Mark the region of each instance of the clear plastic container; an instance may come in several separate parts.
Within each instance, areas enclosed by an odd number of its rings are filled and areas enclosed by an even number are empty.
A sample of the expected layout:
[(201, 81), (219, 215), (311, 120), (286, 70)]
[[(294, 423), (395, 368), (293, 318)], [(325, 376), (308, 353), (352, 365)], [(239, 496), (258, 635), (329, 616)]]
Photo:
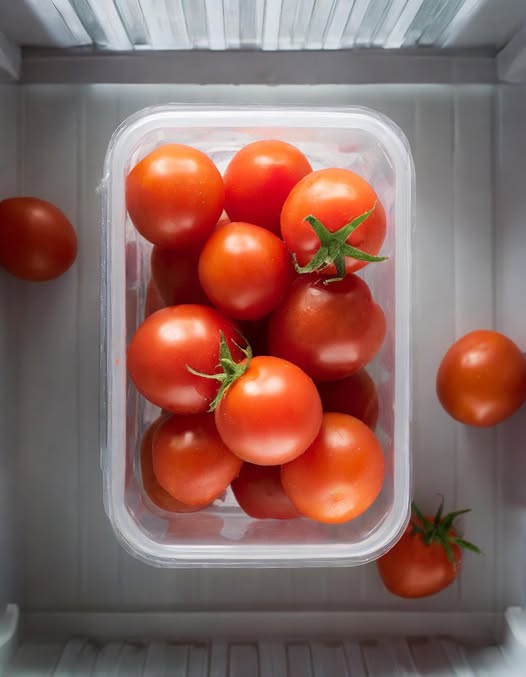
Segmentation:
[[(104, 196), (102, 278), (102, 357), (101, 361), (102, 453), (106, 510), (117, 536), (128, 551), (144, 561), (157, 566), (284, 566), (357, 565), (381, 556), (398, 538), (409, 520), (411, 482), (410, 426), (411, 408), (410, 318), (411, 300), (411, 234), (414, 210), (414, 170), (408, 143), (400, 129), (385, 116), (360, 107), (337, 110), (189, 108), (175, 105), (147, 109), (128, 118), (113, 135), (106, 156), (102, 188)], [(381, 406), (377, 432), (386, 457), (386, 476), (383, 490), (373, 506), (357, 519), (342, 525), (328, 526), (301, 519), (286, 522), (250, 519), (237, 505), (230, 491), (203, 512), (173, 516), (155, 507), (142, 490), (138, 460), (141, 434), (160, 411), (141, 397), (126, 375), (126, 346), (142, 319), (151, 245), (140, 236), (125, 213), (125, 177), (134, 164), (159, 145), (172, 142), (188, 144), (205, 151), (223, 171), (233, 154), (248, 142), (271, 137), (296, 144), (307, 156), (314, 169), (333, 166), (350, 168), (371, 182), (386, 210), (388, 229), (382, 252), (390, 259), (360, 271), (386, 315), (387, 333), (383, 348), (367, 369), (376, 382)]]

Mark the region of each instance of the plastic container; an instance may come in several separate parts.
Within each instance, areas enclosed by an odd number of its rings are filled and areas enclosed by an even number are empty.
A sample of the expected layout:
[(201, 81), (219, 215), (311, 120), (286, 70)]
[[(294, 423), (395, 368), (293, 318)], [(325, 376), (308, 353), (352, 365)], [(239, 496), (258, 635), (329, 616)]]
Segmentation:
[[(128, 118), (114, 133), (106, 155), (102, 188), (104, 196), (102, 279), (102, 456), (106, 511), (118, 537), (129, 552), (148, 563), (160, 566), (278, 566), (357, 565), (377, 558), (397, 540), (409, 520), (411, 474), (410, 449), (411, 387), (410, 335), (411, 282), (410, 241), (414, 210), (414, 171), (409, 146), (401, 130), (385, 116), (360, 107), (336, 110), (270, 109), (197, 109), (173, 105), (147, 109)], [(160, 411), (142, 398), (126, 375), (126, 346), (142, 319), (151, 245), (140, 236), (126, 214), (124, 191), (125, 177), (134, 164), (158, 146), (170, 142), (184, 143), (205, 151), (223, 171), (233, 154), (247, 143), (264, 138), (278, 138), (295, 144), (306, 154), (315, 169), (332, 166), (349, 167), (373, 184), (386, 210), (388, 229), (383, 251), (390, 260), (367, 266), (361, 273), (386, 314), (387, 334), (383, 347), (368, 369), (377, 384), (380, 401), (380, 414), (377, 432), (386, 457), (386, 479), (380, 496), (366, 513), (345, 525), (328, 526), (301, 519), (288, 522), (254, 520), (241, 512), (230, 491), (206, 511), (172, 516), (154, 507), (142, 491), (138, 456), (143, 431)]]

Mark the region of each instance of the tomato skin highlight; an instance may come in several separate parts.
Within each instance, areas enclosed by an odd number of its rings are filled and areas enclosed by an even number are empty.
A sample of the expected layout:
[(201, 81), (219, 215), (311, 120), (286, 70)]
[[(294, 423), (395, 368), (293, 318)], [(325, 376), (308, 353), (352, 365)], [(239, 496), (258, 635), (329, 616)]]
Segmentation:
[[(348, 244), (372, 255), (378, 255), (386, 234), (386, 217), (384, 208), (372, 186), (361, 177), (348, 169), (330, 168), (313, 172), (302, 179), (289, 194), (281, 213), (281, 234), (290, 252), (295, 255), (300, 266), (304, 266), (311, 261), (320, 247), (320, 241), (312, 227), (305, 219), (309, 215), (316, 217), (330, 232), (336, 232), (355, 219), (376, 206), (373, 212), (346, 240)], [(346, 257), (345, 265), (347, 273), (355, 272), (368, 264), (368, 262)], [(336, 272), (335, 265), (328, 265), (320, 274), (333, 276)]]
[(467, 334), (456, 341), (447, 351), (439, 367), (436, 384), (437, 394), (442, 406), (455, 419), (465, 424), (477, 427), (487, 427), (501, 422), (513, 414), (526, 401), (526, 359), (517, 346), (507, 337), (497, 332), (488, 330), (477, 330)]
[(269, 326), (269, 347), (272, 354), (295, 363), (317, 381), (331, 381), (348, 377), (369, 363), (379, 350), (385, 338), (386, 324), (382, 309), (375, 303), (368, 286), (362, 279), (352, 274), (346, 276), (343, 280), (325, 285), (322, 278), (316, 275), (302, 276), (295, 280), (281, 303), (271, 316)]
[(294, 275), (290, 256), (282, 240), (267, 230), (258, 226), (246, 223), (235, 222), (225, 225), (214, 233), (206, 243), (199, 259), (199, 280), (209, 299), (220, 311), (232, 318), (242, 320), (258, 320), (270, 313), (278, 304), (292, 280)]
[(319, 432), (322, 416), (321, 400), (313, 382), (300, 368), (290, 362), (269, 356), (251, 358), (247, 371), (226, 390), (215, 410), (215, 420), (220, 436), (228, 447), (243, 460), (260, 465), (278, 465), (302, 454)]
[(70, 268), (77, 256), (77, 236), (71, 224), (62, 211), (47, 201), (31, 197), (15, 197), (0, 201), (0, 263), (8, 272), (16, 277), (27, 281), (40, 282), (57, 278)]
[(243, 462), (225, 446), (217, 432), (212, 414), (200, 414), (191, 416), (172, 416), (159, 424), (154, 433), (152, 451), (154, 472), (158, 482), (173, 498), (190, 506), (202, 506), (210, 503), (223, 494), (232, 481), (238, 475)]
[(365, 369), (361, 369), (348, 377), (337, 381), (323, 382), (317, 385), (325, 412), (331, 412), (344, 413), (355, 417), (362, 421), (373, 431), (376, 427), (379, 414), (379, 403), (378, 396), (374, 382)]
[(140, 452), (141, 477), (144, 490), (153, 504), (165, 511), (169, 512), (182, 513), (193, 512), (207, 506), (207, 504), (198, 507), (194, 506), (189, 506), (174, 498), (162, 488), (155, 476), (153, 468), (153, 463), (152, 450), (154, 434), (160, 424), (167, 418), (166, 415), (162, 415), (151, 423), (144, 433), (141, 443)]
[(250, 516), (257, 519), (277, 519), (281, 520), (294, 519), (300, 516), (298, 512), (283, 490), (280, 477), (280, 466), (260, 466), (248, 463), (244, 463), (238, 476), (233, 482), (231, 486), (236, 499), (243, 510)]
[(181, 414), (196, 414), (206, 411), (217, 393), (219, 383), (190, 373), (186, 366), (190, 366), (200, 372), (211, 374), (218, 371), (220, 333), (223, 332), (233, 354), (239, 360), (243, 355), (235, 343), (241, 341), (235, 325), (210, 307), (189, 304), (164, 308), (151, 315), (139, 326), (128, 347), (128, 372), (138, 391), (151, 402), (168, 411)]
[[(385, 586), (391, 593), (403, 598), (419, 598), (433, 595), (449, 586), (458, 576), (462, 559), (462, 550), (456, 544), (450, 544), (456, 566), (449, 560), (442, 544), (435, 542), (428, 545), (424, 543), (420, 534), (414, 534), (412, 524), (410, 524), (401, 538), (390, 551), (377, 560), (378, 571)], [(451, 529), (448, 533), (453, 537), (457, 535), (455, 530)], [(420, 524), (417, 519), (413, 518), (413, 522)]]
[(126, 177), (126, 206), (131, 219), (138, 231), (151, 243), (167, 248), (194, 246), (203, 243), (213, 230), (223, 210), (224, 198), (224, 187), (222, 177), (211, 159), (199, 150), (180, 144), (167, 144), (157, 148), (135, 165)]
[(225, 209), (231, 220), (253, 223), (280, 235), (280, 216), (282, 208), (291, 190), (303, 177), (312, 172), (312, 167), (306, 157), (295, 146), (279, 140), (264, 140), (251, 143), (244, 147), (233, 157), (224, 174), (225, 192)]
[(200, 248), (188, 247), (181, 247), (174, 249), (169, 249), (153, 246), (150, 260), (152, 277), (163, 300), (166, 305), (193, 304), (209, 305), (209, 301), (200, 284), (197, 268), (200, 254)]
[(361, 421), (345, 414), (326, 413), (318, 436), (307, 450), (298, 458), (282, 466), (281, 479), (285, 492), (300, 513), (316, 521), (329, 524), (344, 523), (357, 517), (370, 507), (380, 493), (384, 479), (385, 465), (382, 449), (374, 433)]

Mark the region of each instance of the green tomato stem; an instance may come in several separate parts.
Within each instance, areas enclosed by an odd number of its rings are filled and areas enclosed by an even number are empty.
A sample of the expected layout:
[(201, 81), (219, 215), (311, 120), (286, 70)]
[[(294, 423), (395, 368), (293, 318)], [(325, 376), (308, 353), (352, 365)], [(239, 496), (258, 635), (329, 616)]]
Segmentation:
[(220, 373), (208, 374), (200, 372), (187, 365), (186, 368), (190, 373), (200, 377), (218, 381), (221, 384), (216, 396), (210, 405), (208, 411), (213, 412), (217, 407), (227, 389), (244, 374), (248, 368), (253, 355), (251, 347), (245, 339), (246, 348), (241, 347), (238, 343), (234, 343), (241, 351), (245, 355), (245, 359), (240, 363), (236, 363), (233, 358), (223, 331), (220, 331), (219, 361), (218, 365), (222, 370)]
[(424, 544), (429, 546), (435, 543), (439, 543), (444, 549), (448, 559), (456, 570), (458, 563), (453, 553), (452, 545), (474, 552), (478, 554), (482, 554), (480, 549), (472, 543), (449, 533), (453, 525), (454, 520), (458, 517), (469, 512), (470, 509), (459, 510), (449, 513), (442, 518), (444, 501), (443, 496), (441, 502), (433, 519), (426, 518), (414, 501), (412, 504), (412, 511), (419, 522), (411, 522), (413, 533), (420, 536)]
[(320, 241), (320, 247), (309, 262), (304, 266), (300, 266), (295, 255), (293, 255), (295, 270), (300, 274), (304, 274), (321, 271), (333, 263), (336, 269), (336, 276), (324, 280), (324, 285), (343, 279), (346, 273), (346, 257), (369, 262), (379, 262), (387, 259), (387, 257), (371, 255), (347, 243), (348, 238), (374, 211), (376, 207), (376, 201), (372, 208), (335, 232), (329, 231), (321, 221), (312, 215), (306, 216), (305, 221), (309, 223)]

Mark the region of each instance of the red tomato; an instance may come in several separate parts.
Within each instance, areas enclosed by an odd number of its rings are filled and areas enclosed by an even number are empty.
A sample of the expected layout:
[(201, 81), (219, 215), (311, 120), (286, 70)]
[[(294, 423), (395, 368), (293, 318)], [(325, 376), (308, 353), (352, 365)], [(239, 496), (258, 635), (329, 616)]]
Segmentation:
[(285, 493), (281, 483), (279, 466), (261, 466), (245, 463), (238, 476), (232, 483), (232, 490), (241, 508), (251, 517), (261, 519), (294, 519), (300, 515)]
[(53, 279), (64, 273), (74, 262), (77, 252), (77, 238), (71, 223), (59, 209), (49, 202), (31, 197), (8, 198), (0, 202), (0, 264), (10, 273), (19, 278), (30, 281), (45, 281)]
[(145, 307), (144, 316), (145, 318), (157, 311), (165, 307), (165, 304), (154, 281), (150, 279), (147, 285), (146, 290)]
[(224, 174), (225, 192), (225, 209), (232, 221), (243, 221), (255, 224), (279, 234), (281, 210), (286, 199), (292, 189), (303, 177), (312, 172), (312, 168), (306, 157), (295, 147), (285, 142), (277, 140), (256, 141), (244, 147), (233, 157)]
[[(348, 236), (346, 242), (350, 245), (370, 255), (377, 255), (385, 239), (386, 229), (386, 218), (384, 209), (371, 185), (361, 177), (348, 169), (331, 168), (313, 172), (301, 180), (291, 192), (284, 205), (281, 214), (281, 232), (289, 251), (295, 255), (300, 266), (304, 266), (312, 260), (320, 248), (320, 239), (306, 217), (313, 216), (332, 234), (375, 207), (373, 213)], [(366, 266), (368, 261), (358, 260), (346, 255), (344, 261), (346, 272), (354, 272)], [(332, 276), (336, 271), (336, 266), (332, 264), (319, 271)]]
[[(442, 507), (438, 511), (434, 517), (414, 516), (402, 537), (393, 548), (377, 561), (378, 570), (385, 586), (391, 593), (404, 598), (418, 598), (432, 595), (449, 586), (459, 574), (463, 547), (475, 552), (480, 552), (477, 547), (463, 539), (459, 539), (456, 530), (451, 526), (456, 516), (469, 511), (460, 511), (441, 517)], [(419, 510), (414, 505), (413, 509)]]
[(361, 369), (347, 378), (335, 381), (320, 383), (318, 388), (322, 401), (324, 411), (331, 412), (344, 413), (358, 418), (374, 431), (378, 420), (379, 412), (379, 403), (376, 388), (372, 379), (365, 369)]
[(295, 363), (313, 378), (320, 381), (340, 379), (349, 376), (370, 362), (382, 345), (386, 329), (383, 311), (374, 301), (366, 283), (355, 275), (347, 275), (343, 280), (325, 285), (319, 276), (302, 276), (295, 280), (282, 302), (271, 316), (269, 326), (269, 345), (271, 353)]
[(148, 427), (143, 436), (141, 443), (140, 453), (141, 475), (144, 491), (152, 502), (158, 507), (169, 512), (192, 512), (206, 506), (189, 506), (175, 499), (161, 487), (156, 478), (153, 470), (152, 447), (154, 434), (157, 428), (166, 417), (162, 416), (157, 419)]
[(215, 418), (218, 431), (226, 445), (242, 459), (260, 465), (277, 465), (297, 457), (308, 447), (317, 435), (321, 423), (322, 411), (320, 397), (312, 380), (295, 365), (275, 357), (263, 356), (251, 359), (245, 372), (226, 389), (215, 410)]
[(159, 147), (136, 164), (126, 178), (126, 203), (129, 215), (138, 231), (151, 242), (162, 247), (196, 246), (205, 241), (214, 228), (223, 210), (224, 198), (224, 187), (222, 177), (211, 159), (199, 150), (181, 144), (168, 144)]
[(246, 223), (230, 223), (217, 231), (209, 238), (201, 254), (199, 261), (199, 280), (208, 297), (216, 307), (227, 315), (236, 319), (253, 320), (262, 318), (275, 308), (292, 280), (293, 272), (290, 256), (282, 240), (267, 230), (258, 226)]
[(336, 524), (346, 522), (359, 516), (369, 508), (380, 493), (384, 478), (384, 456), (380, 445), (374, 434), (364, 423), (346, 414), (326, 413), (318, 436), (303, 455), (282, 466), (281, 477), (284, 490), (300, 513), (319, 522)]
[(184, 247), (173, 249), (165, 249), (153, 246), (151, 256), (151, 275), (166, 305), (193, 304), (201, 304), (208, 305), (209, 301), (200, 284), (198, 274), (198, 263), (201, 249)]
[(171, 412), (185, 414), (205, 412), (218, 391), (218, 382), (189, 373), (187, 365), (203, 373), (215, 373), (219, 360), (220, 335), (222, 331), (235, 355), (241, 360), (241, 352), (234, 343), (240, 340), (235, 326), (212, 308), (196, 305), (180, 305), (162, 309), (150, 316), (139, 326), (128, 347), (128, 369), (130, 377), (141, 394), (156, 405)]
[(480, 427), (492, 426), (511, 416), (522, 404), (526, 398), (526, 359), (517, 346), (509, 338), (495, 331), (479, 330), (467, 334), (454, 343), (448, 350), (439, 367), (436, 386), (439, 399), (445, 410), (455, 419), (469, 425)]
[(153, 468), (159, 484), (174, 498), (190, 506), (201, 506), (212, 502), (222, 494), (240, 471), (242, 461), (229, 450), (222, 441), (217, 432), (212, 414), (202, 414), (191, 416), (173, 416), (160, 423), (153, 436)]

